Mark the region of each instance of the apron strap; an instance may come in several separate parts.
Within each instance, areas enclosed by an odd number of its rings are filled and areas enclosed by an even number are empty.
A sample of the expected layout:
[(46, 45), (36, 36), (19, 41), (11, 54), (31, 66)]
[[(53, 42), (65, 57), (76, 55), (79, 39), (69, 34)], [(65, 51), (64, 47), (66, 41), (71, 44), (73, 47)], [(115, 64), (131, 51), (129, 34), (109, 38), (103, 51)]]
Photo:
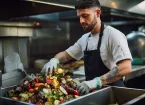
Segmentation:
[[(87, 44), (85, 50), (86, 51), (87, 51), (88, 45), (88, 38), (87, 40)], [(89, 38), (91, 35), (91, 34), (87, 37)]]
[(99, 37), (100, 37), (99, 40), (98, 45), (98, 49), (100, 49), (102, 37), (103, 36), (104, 24), (105, 23), (101, 22), (101, 31)]

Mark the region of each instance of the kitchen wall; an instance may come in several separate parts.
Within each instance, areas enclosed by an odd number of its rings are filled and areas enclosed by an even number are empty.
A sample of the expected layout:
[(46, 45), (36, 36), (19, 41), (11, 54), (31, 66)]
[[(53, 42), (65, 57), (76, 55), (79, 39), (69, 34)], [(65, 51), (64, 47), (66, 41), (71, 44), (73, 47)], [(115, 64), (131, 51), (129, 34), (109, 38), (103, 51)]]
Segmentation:
[(40, 59), (49, 59), (54, 56), (54, 55), (60, 51), (62, 51), (68, 47), (70, 38), (69, 35), (70, 37), (69, 30), (69, 23), (67, 22), (60, 22), (60, 23), (51, 28), (48, 28), (44, 26), (45, 27), (38, 28), (33, 30), (33, 37), (30, 38), (30, 52), (31, 60)]

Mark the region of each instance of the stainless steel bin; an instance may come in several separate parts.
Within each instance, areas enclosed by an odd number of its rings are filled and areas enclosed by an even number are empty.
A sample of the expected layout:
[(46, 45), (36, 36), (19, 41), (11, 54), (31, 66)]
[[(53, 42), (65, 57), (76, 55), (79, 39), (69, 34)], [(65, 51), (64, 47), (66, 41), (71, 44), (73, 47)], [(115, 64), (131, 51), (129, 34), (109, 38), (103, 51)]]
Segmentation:
[(145, 94), (142, 95), (128, 102), (127, 105), (145, 105)]
[(92, 93), (89, 94), (81, 97), (77, 99), (64, 103), (63, 105), (82, 105), (80, 104), (85, 105), (130, 105), (126, 103), (137, 97), (145, 93), (145, 90), (139, 89), (124, 88), (118, 87), (107, 87), (109, 88), (105, 88), (96, 92)]
[(0, 69), (0, 96), (1, 98), (1, 93), (2, 81), (2, 73)]
[[(8, 91), (9, 90), (16, 87), (17, 86), (10, 86), (12, 87), (8, 87), (2, 88), (2, 94), (1, 92), (2, 97), (0, 97), (1, 103), (3, 104), (0, 104), (1, 105), (34, 105), (26, 102), (18, 101), (17, 101), (10, 98), (9, 98), (7, 93)], [(96, 91), (99, 91), (103, 89), (104, 89), (109, 87), (104, 87), (99, 90)], [(90, 94), (92, 94), (91, 92)], [(74, 100), (75, 100), (75, 99), (74, 98)], [(69, 101), (68, 100), (68, 102), (69, 102)]]
[(12, 86), (19, 85), (21, 82), (26, 76), (27, 75), (26, 72), (19, 69), (15, 70), (14, 71), (2, 74), (2, 87), (8, 87)]

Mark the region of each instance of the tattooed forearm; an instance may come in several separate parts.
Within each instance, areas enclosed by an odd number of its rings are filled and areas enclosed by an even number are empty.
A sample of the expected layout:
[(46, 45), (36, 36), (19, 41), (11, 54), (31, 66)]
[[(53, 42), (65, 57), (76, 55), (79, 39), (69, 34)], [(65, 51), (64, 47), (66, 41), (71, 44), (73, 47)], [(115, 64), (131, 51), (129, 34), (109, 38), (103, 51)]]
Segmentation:
[(116, 81), (122, 78), (123, 77), (119, 72), (118, 68), (116, 67), (114, 68), (112, 68), (114, 69), (110, 71), (106, 74), (104, 74), (104, 75), (100, 77), (102, 84), (108, 84)]
[(64, 56), (59, 59), (60, 63), (64, 63), (68, 61), (67, 60), (65, 56)]
[(68, 53), (64, 51), (59, 53), (54, 57), (58, 59), (60, 63), (65, 63), (73, 58), (67, 54)]

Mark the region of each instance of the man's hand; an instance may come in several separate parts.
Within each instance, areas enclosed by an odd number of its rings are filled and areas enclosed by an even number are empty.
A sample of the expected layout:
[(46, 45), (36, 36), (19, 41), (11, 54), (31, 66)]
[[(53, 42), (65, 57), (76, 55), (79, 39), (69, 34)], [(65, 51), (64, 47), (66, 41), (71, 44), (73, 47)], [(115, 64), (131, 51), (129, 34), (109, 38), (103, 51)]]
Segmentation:
[(48, 73), (52, 73), (53, 69), (56, 70), (57, 67), (59, 63), (59, 60), (55, 58), (52, 58), (49, 62), (45, 64), (41, 72), (46, 74), (47, 76)]
[(86, 94), (90, 92), (90, 90), (97, 88), (101, 88), (102, 87), (101, 83), (100, 78), (96, 77), (98, 78), (94, 78), (93, 80), (88, 81), (84, 81), (78, 85), (76, 89), (79, 91), (80, 95), (82, 95)]

